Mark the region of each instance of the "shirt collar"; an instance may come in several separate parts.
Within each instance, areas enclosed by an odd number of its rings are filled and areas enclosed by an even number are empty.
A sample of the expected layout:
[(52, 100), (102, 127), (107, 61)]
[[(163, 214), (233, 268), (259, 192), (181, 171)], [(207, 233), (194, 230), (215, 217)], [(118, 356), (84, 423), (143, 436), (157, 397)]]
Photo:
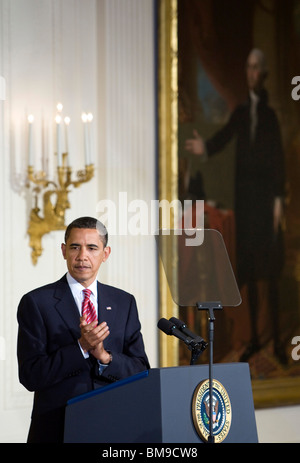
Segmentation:
[[(72, 291), (72, 293), (77, 295), (78, 297), (82, 297), (82, 292), (85, 287), (71, 276), (69, 272), (68, 272), (66, 276), (69, 285)], [(95, 279), (91, 285), (87, 288), (91, 290), (94, 297), (97, 299), (97, 279)]]

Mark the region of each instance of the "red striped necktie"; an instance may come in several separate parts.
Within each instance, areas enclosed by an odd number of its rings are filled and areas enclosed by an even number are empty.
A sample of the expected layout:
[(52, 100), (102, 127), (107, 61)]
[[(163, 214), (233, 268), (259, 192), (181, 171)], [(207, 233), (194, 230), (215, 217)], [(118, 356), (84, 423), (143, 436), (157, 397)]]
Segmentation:
[(97, 320), (97, 316), (95, 308), (93, 304), (90, 299), (91, 291), (90, 289), (84, 289), (83, 291), (84, 295), (84, 299), (82, 305), (82, 316), (86, 315), (86, 320), (87, 324), (89, 324), (96, 320)]

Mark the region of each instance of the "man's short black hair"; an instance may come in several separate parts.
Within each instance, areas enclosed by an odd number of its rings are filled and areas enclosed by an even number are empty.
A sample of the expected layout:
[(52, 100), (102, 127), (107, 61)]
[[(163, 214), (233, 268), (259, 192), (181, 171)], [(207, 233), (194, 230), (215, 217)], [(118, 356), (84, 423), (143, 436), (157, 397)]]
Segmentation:
[(96, 219), (97, 218), (89, 217), (80, 217), (71, 222), (68, 226), (65, 232), (65, 243), (66, 243), (71, 231), (73, 228), (90, 229), (97, 229), (99, 233), (100, 238), (103, 243), (104, 247), (106, 247), (108, 242), (108, 233), (106, 228), (103, 223)]

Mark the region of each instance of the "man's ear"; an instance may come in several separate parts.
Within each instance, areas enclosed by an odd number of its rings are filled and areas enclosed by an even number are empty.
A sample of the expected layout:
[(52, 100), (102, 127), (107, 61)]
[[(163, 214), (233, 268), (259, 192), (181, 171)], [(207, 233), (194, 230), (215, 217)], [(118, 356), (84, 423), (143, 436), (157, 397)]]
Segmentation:
[(104, 248), (104, 257), (102, 261), (103, 262), (105, 262), (108, 258), (111, 252), (111, 248), (108, 246)]
[(62, 256), (63, 254), (64, 259), (66, 259), (66, 244), (62, 243), (61, 246)]

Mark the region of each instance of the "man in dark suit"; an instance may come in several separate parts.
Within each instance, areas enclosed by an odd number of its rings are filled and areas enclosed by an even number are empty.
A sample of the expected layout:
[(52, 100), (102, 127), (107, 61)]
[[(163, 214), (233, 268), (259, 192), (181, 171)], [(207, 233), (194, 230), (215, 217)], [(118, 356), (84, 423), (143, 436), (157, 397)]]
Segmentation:
[(186, 140), (186, 149), (194, 154), (211, 156), (222, 150), (231, 139), (236, 138), (235, 181), (235, 203), (237, 270), (239, 286), (247, 285), (251, 327), (251, 341), (242, 356), (240, 361), (246, 361), (261, 348), (257, 327), (259, 298), (258, 282), (264, 280), (268, 282), (268, 293), (269, 305), (272, 311), (271, 321), (273, 328), (274, 353), (284, 364), (286, 360), (281, 344), (278, 319), (279, 313), (279, 281), (284, 259), (283, 241), (281, 225), (283, 217), (283, 203), (285, 191), (284, 155), (279, 124), (274, 110), (269, 106), (267, 93), (264, 87), (267, 72), (265, 56), (261, 50), (253, 49), (248, 56), (246, 70), (249, 97), (245, 103), (239, 105), (233, 112), (227, 124), (205, 142), (196, 130), (193, 138)]
[[(65, 242), (62, 246), (62, 253), (67, 263), (68, 273), (58, 281), (34, 290), (23, 296), (19, 304), (17, 317), (19, 325), (17, 350), (20, 382), (29, 390), (34, 392), (34, 401), (28, 442), (63, 442), (65, 404), (71, 398), (150, 368), (144, 347), (135, 299), (132, 295), (114, 287), (102, 284), (97, 281), (97, 275), (101, 264), (107, 260), (111, 251), (107, 244), (108, 235), (105, 227), (96, 219), (84, 217), (73, 221), (67, 228), (65, 235)], [(83, 290), (90, 289), (86, 300)]]

